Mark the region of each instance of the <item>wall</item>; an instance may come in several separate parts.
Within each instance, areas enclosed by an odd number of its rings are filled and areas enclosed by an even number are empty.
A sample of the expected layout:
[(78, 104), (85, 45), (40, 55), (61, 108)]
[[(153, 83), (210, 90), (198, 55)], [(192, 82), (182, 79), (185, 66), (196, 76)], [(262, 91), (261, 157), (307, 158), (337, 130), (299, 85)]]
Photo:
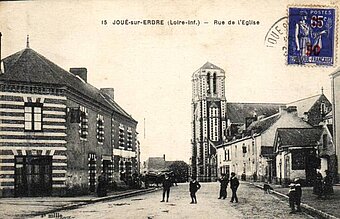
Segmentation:
[[(36, 87), (16, 85), (11, 88), (9, 85), (2, 85), (0, 95), (0, 188), (0, 196), (10, 196), (14, 195), (14, 181), (15, 177), (14, 172), (15, 170), (14, 159), (16, 155), (22, 156), (31, 155), (46, 156), (44, 155), (52, 156), (52, 193), (58, 193), (65, 185), (66, 161), (66, 147), (65, 120), (66, 98), (63, 94), (62, 90), (49, 87)], [(37, 103), (42, 103), (42, 131), (34, 132), (25, 130), (25, 109), (24, 105), (26, 102)]]
[(333, 136), (334, 136), (333, 140), (336, 147), (338, 174), (338, 178), (339, 180), (340, 172), (340, 126), (340, 122), (338, 121), (340, 118), (340, 75), (339, 71), (335, 73), (334, 73), (332, 81), (332, 93), (333, 113)]

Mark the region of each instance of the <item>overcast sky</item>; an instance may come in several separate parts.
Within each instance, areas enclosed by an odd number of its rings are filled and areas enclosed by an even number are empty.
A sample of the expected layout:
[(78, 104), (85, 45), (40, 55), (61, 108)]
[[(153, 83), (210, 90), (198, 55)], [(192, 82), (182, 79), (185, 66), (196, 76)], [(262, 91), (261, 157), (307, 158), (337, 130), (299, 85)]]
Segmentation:
[[(55, 63), (67, 70), (71, 67), (86, 67), (88, 71), (88, 82), (97, 87), (113, 87), (115, 91), (115, 100), (138, 121), (138, 129), (142, 150), (142, 161), (151, 156), (161, 156), (166, 153), (166, 160), (188, 160), (190, 155), (191, 89), (191, 74), (208, 61), (224, 69), (226, 73), (226, 96), (228, 102), (288, 102), (320, 93), (323, 86), (326, 96), (330, 99), (330, 81), (329, 74), (335, 71), (336, 67), (315, 67), (287, 66), (282, 48), (286, 45), (281, 36), (274, 48), (266, 47), (264, 41), (266, 35), (272, 25), (281, 18), (287, 16), (287, 6), (294, 1), (255, 1), (251, 3), (242, 0), (238, 3), (225, 1), (154, 1), (135, 1), (90, 1), (18, 2), (0, 2), (0, 30), (2, 34), (2, 58), (26, 48), (26, 34), (30, 35), (30, 47)], [(100, 24), (105, 19), (110, 22), (116, 19), (147, 19), (182, 20), (195, 19), (208, 24), (197, 26), (118, 26)], [(245, 26), (241, 25), (227, 26), (217, 26), (212, 24), (215, 19), (225, 21), (242, 19), (260, 21), (259, 25)], [(146, 121), (144, 134), (144, 117)]]

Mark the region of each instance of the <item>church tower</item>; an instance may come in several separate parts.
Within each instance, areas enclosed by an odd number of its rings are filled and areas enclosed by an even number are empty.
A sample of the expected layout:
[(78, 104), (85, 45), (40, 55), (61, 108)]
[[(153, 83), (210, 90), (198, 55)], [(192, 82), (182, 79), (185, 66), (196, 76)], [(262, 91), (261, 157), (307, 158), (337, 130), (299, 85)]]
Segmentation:
[(205, 182), (215, 181), (217, 178), (217, 164), (216, 145), (222, 143), (223, 139), (223, 134), (226, 128), (226, 109), (225, 86), (225, 74), (224, 70), (208, 62), (192, 74), (192, 80), (192, 138), (191, 142), (192, 146), (192, 154), (191, 161), (192, 175), (197, 177), (198, 181)]

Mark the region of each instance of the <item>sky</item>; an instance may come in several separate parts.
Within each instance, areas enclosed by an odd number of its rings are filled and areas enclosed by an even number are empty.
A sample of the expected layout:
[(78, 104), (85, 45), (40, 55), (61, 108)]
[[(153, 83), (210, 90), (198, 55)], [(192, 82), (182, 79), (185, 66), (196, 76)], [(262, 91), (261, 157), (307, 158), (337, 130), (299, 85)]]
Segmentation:
[[(30, 47), (66, 70), (72, 67), (86, 67), (88, 71), (88, 82), (98, 88), (111, 87), (115, 89), (115, 101), (137, 120), (142, 160), (152, 156), (166, 155), (166, 160), (183, 160), (187, 162), (190, 156), (191, 122), (191, 74), (208, 61), (226, 70), (226, 97), (228, 102), (267, 102), (284, 103), (321, 93), (322, 86), (326, 96), (330, 99), (330, 74), (336, 70), (338, 63), (331, 67), (322, 67), (290, 66), (286, 64), (284, 35), (287, 35), (281, 24), (282, 35), (271, 48), (266, 46), (265, 37), (274, 23), (287, 15), (287, 7), (298, 2), (285, 0), (277, 1), (181, 1), (173, 0), (149, 1), (34, 1), (0, 2), (0, 30), (2, 34), (2, 58), (26, 48), (26, 35), (29, 35)], [(170, 20), (192, 20), (201, 21), (199, 26), (178, 25), (174, 26), (128, 25), (122, 26), (112, 25), (113, 20), (138, 20), (158, 19), (166, 22)], [(259, 21), (259, 25), (237, 25), (238, 20), (250, 20)], [(214, 20), (235, 21), (236, 25), (214, 25)], [(322, 1), (322, 4), (333, 5), (339, 1)], [(339, 57), (339, 44), (336, 44), (336, 56)], [(317, 1), (309, 1), (308, 4), (321, 4)], [(107, 25), (102, 24), (103, 20), (108, 21)], [(303, 4), (304, 0), (297, 3)]]

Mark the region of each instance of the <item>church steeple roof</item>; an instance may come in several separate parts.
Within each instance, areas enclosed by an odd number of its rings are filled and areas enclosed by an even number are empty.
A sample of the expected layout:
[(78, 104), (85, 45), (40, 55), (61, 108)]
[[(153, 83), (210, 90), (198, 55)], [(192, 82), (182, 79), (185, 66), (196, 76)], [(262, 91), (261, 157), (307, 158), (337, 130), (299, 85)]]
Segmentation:
[(203, 69), (218, 69), (223, 71), (223, 69), (209, 62), (207, 62), (200, 68)]

